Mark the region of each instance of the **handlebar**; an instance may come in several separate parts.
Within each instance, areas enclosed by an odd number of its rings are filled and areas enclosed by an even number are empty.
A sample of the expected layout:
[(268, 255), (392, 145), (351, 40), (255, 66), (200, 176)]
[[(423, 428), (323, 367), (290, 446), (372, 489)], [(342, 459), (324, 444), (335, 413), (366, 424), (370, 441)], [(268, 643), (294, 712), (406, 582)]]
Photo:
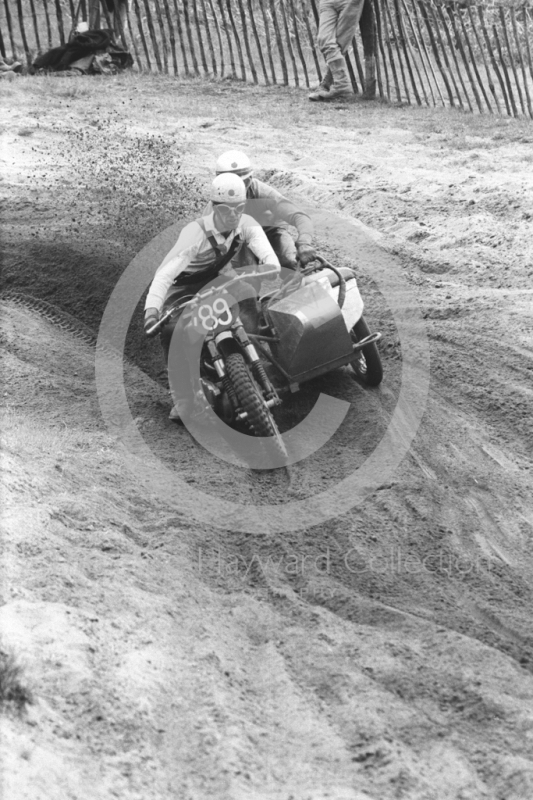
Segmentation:
[(226, 282), (221, 286), (212, 286), (204, 291), (200, 290), (189, 300), (183, 301), (179, 300), (168, 309), (153, 326), (145, 331), (148, 336), (155, 335), (160, 329), (166, 320), (179, 308), (183, 308), (194, 305), (207, 297), (211, 294), (219, 292), (222, 290), (226, 291), (228, 287), (237, 281), (256, 278), (263, 278), (280, 274), (278, 269), (270, 269), (270, 270), (250, 272), (237, 275)]
[(307, 267), (301, 271), (301, 275), (309, 275), (317, 271), (323, 267), (326, 267), (334, 272), (337, 276), (339, 280), (339, 293), (337, 301), (340, 309), (344, 305), (346, 294), (346, 281), (340, 270), (334, 266), (322, 256), (317, 255), (315, 261), (319, 262), (318, 266)]

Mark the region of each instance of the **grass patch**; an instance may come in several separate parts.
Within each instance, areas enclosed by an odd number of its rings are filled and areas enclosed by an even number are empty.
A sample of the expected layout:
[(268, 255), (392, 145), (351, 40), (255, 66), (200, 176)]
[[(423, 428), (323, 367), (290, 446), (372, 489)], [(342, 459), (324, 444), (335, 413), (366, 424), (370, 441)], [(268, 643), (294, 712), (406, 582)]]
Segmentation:
[(14, 708), (19, 712), (23, 712), (28, 704), (33, 704), (34, 700), (32, 692), (26, 684), (23, 678), (23, 672), (22, 667), (18, 664), (14, 655), (0, 647), (0, 710), (4, 710), (10, 708)]

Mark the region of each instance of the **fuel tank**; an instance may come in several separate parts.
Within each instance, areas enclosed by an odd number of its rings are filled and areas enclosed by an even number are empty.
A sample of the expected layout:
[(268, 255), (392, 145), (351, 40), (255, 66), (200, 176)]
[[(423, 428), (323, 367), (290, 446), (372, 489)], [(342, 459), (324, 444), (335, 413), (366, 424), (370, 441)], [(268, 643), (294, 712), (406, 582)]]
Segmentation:
[(294, 382), (310, 377), (309, 373), (318, 375), (343, 363), (353, 354), (352, 342), (342, 313), (330, 290), (324, 284), (315, 281), (301, 287), (293, 293), (269, 306), (269, 314), (280, 342), (271, 344), (272, 355)]

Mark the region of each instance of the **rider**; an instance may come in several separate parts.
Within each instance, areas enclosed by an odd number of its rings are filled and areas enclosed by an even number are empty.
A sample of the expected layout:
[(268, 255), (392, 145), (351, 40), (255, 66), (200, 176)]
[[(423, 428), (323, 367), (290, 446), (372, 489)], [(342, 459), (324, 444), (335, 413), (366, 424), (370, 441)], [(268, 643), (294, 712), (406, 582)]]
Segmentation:
[[(216, 175), (232, 173), (241, 177), (245, 183), (247, 202), (245, 212), (259, 221), (282, 266), (295, 269), (297, 257), (303, 266), (317, 257), (312, 242), (314, 232), (312, 221), (308, 215), (277, 190), (253, 177), (253, 168), (247, 155), (239, 151), (228, 151), (221, 155), (216, 162)], [(296, 243), (283, 223), (287, 223), (297, 228), (298, 234)]]
[[(193, 296), (214, 279), (219, 274), (236, 275), (230, 264), (244, 245), (248, 247), (259, 263), (270, 269), (280, 270), (280, 265), (277, 257), (260, 225), (244, 212), (246, 200), (246, 189), (243, 181), (238, 175), (222, 174), (216, 177), (212, 184), (210, 195), (212, 210), (183, 228), (176, 243), (163, 260), (157, 271), (149, 289), (145, 305), (144, 329), (148, 335), (163, 313), (179, 299), (186, 296)], [(180, 422), (184, 412), (189, 410), (190, 398), (184, 388), (180, 388), (172, 378), (178, 374), (179, 366), (185, 356), (178, 343), (172, 350), (173, 369), (169, 369), (169, 380), (173, 406), (169, 419)], [(232, 293), (240, 303), (241, 311), (246, 305), (249, 311), (256, 306), (255, 292), (250, 285), (241, 281)], [(160, 336), (166, 363), (169, 359), (172, 335), (177, 322), (177, 316), (173, 315), (162, 327)], [(267, 295), (278, 284), (266, 279), (261, 284), (260, 295)]]

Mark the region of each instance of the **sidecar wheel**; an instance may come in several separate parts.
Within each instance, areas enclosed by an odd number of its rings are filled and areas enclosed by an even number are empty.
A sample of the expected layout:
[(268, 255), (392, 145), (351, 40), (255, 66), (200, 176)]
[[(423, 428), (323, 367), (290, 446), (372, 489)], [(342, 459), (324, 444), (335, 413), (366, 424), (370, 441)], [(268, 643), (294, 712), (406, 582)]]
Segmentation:
[(269, 437), (274, 448), (285, 460), (289, 457), (279, 430), (270, 410), (266, 404), (251, 375), (245, 363), (243, 356), (239, 353), (231, 353), (226, 360), (226, 370), (235, 390), (240, 406), (247, 414), (247, 420), (252, 428), (254, 435), (260, 437)]
[[(377, 386), (381, 383), (383, 376), (383, 370), (380, 355), (376, 343), (371, 343), (358, 352), (352, 361), (351, 366), (354, 373), (353, 377), (364, 385), (371, 387)], [(351, 332), (351, 336), (354, 343), (357, 343), (370, 334), (370, 330), (363, 316), (354, 326)]]

